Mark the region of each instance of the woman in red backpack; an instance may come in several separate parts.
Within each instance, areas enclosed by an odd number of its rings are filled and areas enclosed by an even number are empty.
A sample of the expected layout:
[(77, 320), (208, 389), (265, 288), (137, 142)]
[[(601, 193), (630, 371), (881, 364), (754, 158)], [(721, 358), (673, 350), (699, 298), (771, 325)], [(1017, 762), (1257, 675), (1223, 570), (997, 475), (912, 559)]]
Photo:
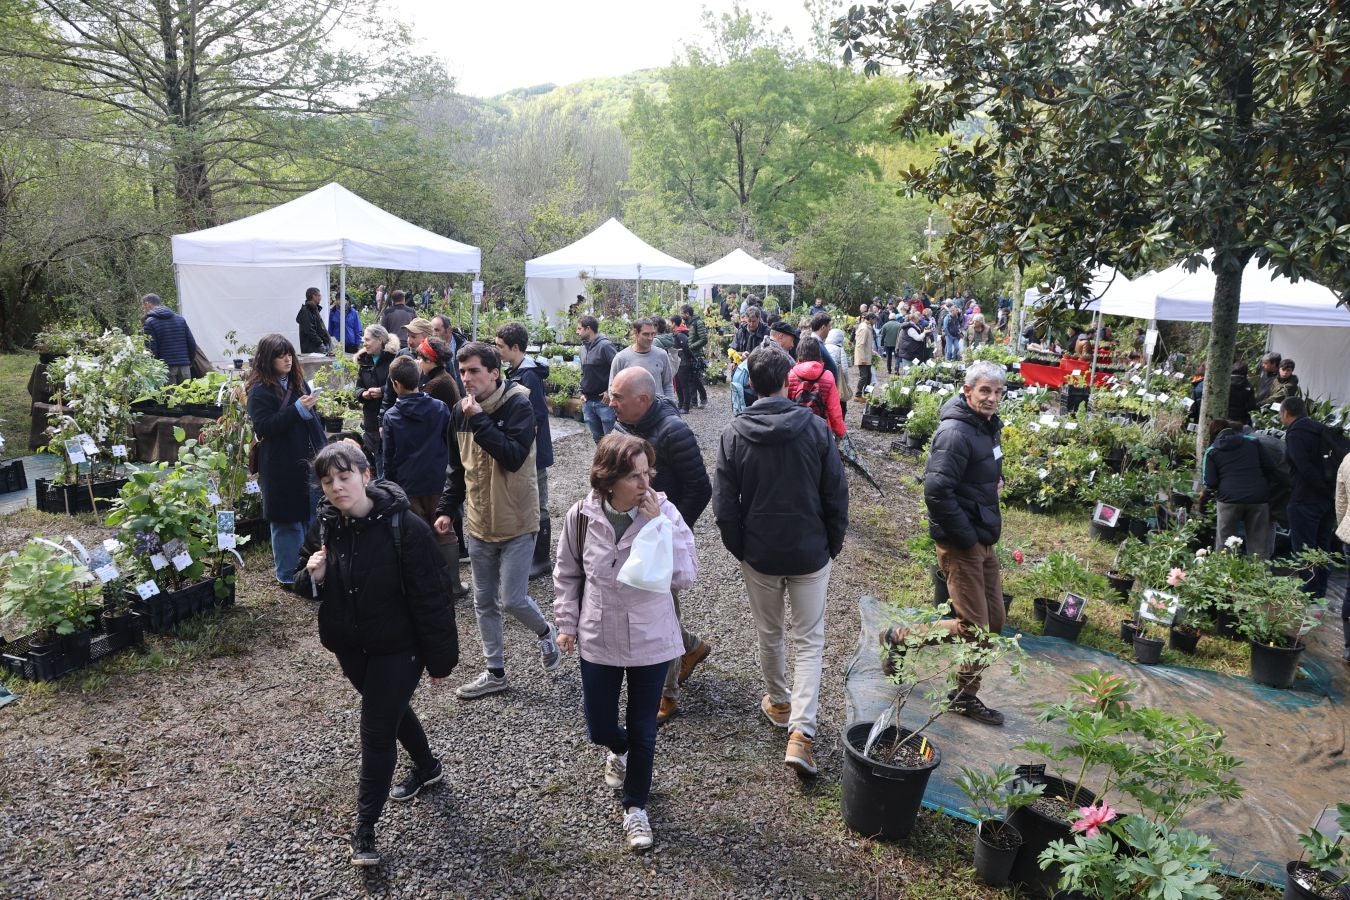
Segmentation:
[(825, 420), (831, 431), (837, 437), (843, 437), (847, 432), (840, 404), (839, 392), (832, 373), (826, 371), (823, 361), (821, 343), (816, 337), (807, 337), (800, 342), (797, 354), (798, 362), (788, 374), (788, 397), (799, 404), (810, 407), (814, 414)]

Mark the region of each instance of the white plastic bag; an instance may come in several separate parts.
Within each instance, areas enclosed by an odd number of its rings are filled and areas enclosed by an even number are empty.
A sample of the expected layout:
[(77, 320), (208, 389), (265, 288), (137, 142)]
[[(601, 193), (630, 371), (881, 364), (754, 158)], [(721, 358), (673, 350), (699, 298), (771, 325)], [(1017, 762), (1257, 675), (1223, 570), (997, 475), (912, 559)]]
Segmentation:
[(662, 515), (648, 521), (639, 532), (632, 544), (630, 555), (617, 576), (618, 581), (631, 587), (652, 592), (669, 592), (673, 573), (673, 524), (666, 516)]

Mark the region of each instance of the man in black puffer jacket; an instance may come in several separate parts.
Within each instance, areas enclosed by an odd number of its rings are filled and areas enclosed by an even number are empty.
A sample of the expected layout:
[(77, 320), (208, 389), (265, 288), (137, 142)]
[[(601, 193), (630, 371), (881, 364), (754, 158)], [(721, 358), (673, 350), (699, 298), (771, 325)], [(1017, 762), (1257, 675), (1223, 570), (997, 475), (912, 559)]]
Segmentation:
[[(759, 659), (768, 692), (761, 700), (761, 710), (771, 723), (790, 732), (784, 762), (803, 778), (817, 773), (813, 751), (823, 658), (826, 596), (832, 561), (841, 550), (848, 522), (848, 487), (839, 453), (824, 421), (787, 397), (787, 377), (794, 361), (775, 343), (753, 350), (748, 359), (749, 379), (759, 399), (723, 430), (717, 461), (714, 512), (725, 546), (740, 562), (752, 615), (757, 624)], [(790, 634), (795, 670), (790, 687), (786, 677), (785, 640)]]
[[(319, 451), (313, 469), (325, 495), (301, 548), (296, 593), (321, 600), (318, 617), (321, 644), (336, 655), (341, 669), (361, 696), (361, 756), (357, 824), (352, 843), (352, 864), (363, 867), (379, 864), (374, 829), (387, 799), (408, 800), (443, 777), (443, 770), (410, 703), (424, 667), (435, 682), (448, 676), (458, 661), (458, 642), (449, 579), (430, 526), (413, 513), (402, 490), (391, 482), (371, 481), (368, 460), (354, 442), (336, 442)], [(415, 768), (391, 790), (399, 743), (409, 753)]]
[[(692, 530), (711, 498), (712, 488), (696, 436), (668, 400), (656, 396), (655, 379), (644, 369), (635, 367), (621, 371), (610, 386), (610, 401), (616, 412), (616, 430), (646, 439), (654, 446), (656, 475), (650, 486), (652, 490), (665, 494)], [(681, 633), (684, 649), (679, 665), (669, 665), (657, 717), (659, 725), (678, 712), (679, 688), (711, 651), (711, 646), (686, 629), (681, 619)], [(673, 592), (677, 619), (680, 615), (678, 596)]]
[[(998, 634), (1005, 622), (1000, 568), (995, 546), (1001, 535), (999, 488), (1002, 478), (1001, 421), (996, 414), (1007, 377), (1002, 366), (977, 361), (968, 368), (962, 392), (944, 405), (931, 445), (923, 482), (930, 534), (936, 543), (938, 566), (948, 584), (951, 602), (957, 617), (949, 626), (955, 635), (969, 640), (974, 626)], [(976, 696), (981, 684), (981, 670), (963, 670), (950, 709), (986, 724), (1002, 725), (1004, 715), (988, 707)], [(882, 643), (903, 643), (903, 634), (885, 632)]]
[(1270, 512), (1271, 486), (1276, 477), (1256, 439), (1242, 433), (1240, 423), (1225, 419), (1215, 419), (1210, 424), (1211, 445), (1206, 451), (1202, 467), (1206, 494), (1212, 494), (1217, 502), (1216, 549), (1223, 549), (1228, 539), (1236, 534), (1239, 523), (1243, 525), (1245, 534), (1243, 551), (1268, 560), (1272, 553), (1274, 536)]
[(163, 305), (159, 295), (151, 293), (142, 297), (143, 327), (148, 339), (148, 348), (153, 355), (165, 363), (169, 370), (170, 382), (176, 384), (191, 379), (191, 367), (197, 348), (192, 332), (182, 317)]

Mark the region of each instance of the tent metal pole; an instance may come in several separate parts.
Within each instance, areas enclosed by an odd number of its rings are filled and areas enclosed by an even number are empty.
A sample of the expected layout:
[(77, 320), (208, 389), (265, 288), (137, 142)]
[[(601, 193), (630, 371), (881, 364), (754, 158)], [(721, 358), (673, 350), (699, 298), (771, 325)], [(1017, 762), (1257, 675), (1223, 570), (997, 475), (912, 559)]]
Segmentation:
[(1101, 311), (1099, 307), (1094, 316), (1093, 323), (1093, 332), (1091, 344), (1092, 352), (1092, 361), (1090, 369), (1090, 378), (1087, 386), (1090, 393), (1095, 383), (1095, 376), (1098, 356), (1097, 351), (1100, 332)]
[(346, 282), (346, 268), (345, 261), (340, 264), (339, 275), (339, 310), (340, 314), (339, 331), (339, 339), (341, 343), (340, 352), (345, 353), (346, 339), (346, 331), (347, 293), (345, 288)]

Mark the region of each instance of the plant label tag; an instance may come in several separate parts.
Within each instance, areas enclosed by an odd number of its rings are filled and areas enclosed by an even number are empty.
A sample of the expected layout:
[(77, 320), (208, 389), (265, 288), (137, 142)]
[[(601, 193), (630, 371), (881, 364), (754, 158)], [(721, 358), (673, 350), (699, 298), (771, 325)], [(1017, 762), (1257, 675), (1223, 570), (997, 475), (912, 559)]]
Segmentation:
[(1012, 371), (1020, 371), (1021, 366), (1021, 362), (1016, 362), (1011, 365)]
[(1274, 403), (1269, 406), (1270, 410), (1277, 413), (1280, 411), (1281, 405), (1280, 403)]
[(237, 535), (231, 532), (220, 532), (217, 536), (218, 549), (225, 550), (234, 549), (237, 545)]
[(223, 533), (234, 533), (236, 530), (236, 513), (231, 510), (221, 510), (216, 512), (216, 519), (217, 531)]
[(113, 458), (123, 459), (127, 458), (127, 447), (123, 444), (115, 444), (110, 448), (110, 452)]
[(1077, 422), (1072, 421), (1068, 421), (1063, 423), (1063, 428), (1067, 430), (1076, 430), (1078, 426)]
[(244, 490), (246, 494), (256, 495), (261, 493), (260, 484), (256, 478), (251, 478), (246, 482)]
[(1041, 468), (1037, 470), (1038, 479), (1043, 480), (1049, 475), (1049, 469)]
[(1038, 422), (1043, 425), (1052, 425), (1055, 421), (1055, 415), (1048, 413), (1040, 415)]
[(1182, 398), (1182, 404), (1184, 408), (1188, 410), (1194, 405), (1195, 401), (1191, 397)]
[(1132, 375), (1130, 379), (1132, 383), (1137, 385), (1142, 383), (1142, 379), (1137, 375)]
[(64, 443), (64, 448), (66, 452), (69, 462), (76, 465), (87, 461), (87, 457), (84, 451), (81, 443), (77, 440), (69, 440)]
[(1141, 388), (1135, 392), (1137, 396), (1142, 397), (1147, 397), (1148, 393), (1145, 388)]
[(151, 555), (150, 560), (153, 569), (157, 571), (168, 566), (169, 562), (163, 553), (156, 553)]
[(1098, 501), (1095, 506), (1092, 521), (1102, 526), (1114, 528), (1117, 524), (1121, 513), (1120, 509), (1109, 505), (1103, 502)]
[(1186, 426), (1186, 431), (1190, 433), (1195, 433), (1199, 430), (1196, 423), (1188, 423)]
[(176, 570), (180, 572), (192, 565), (193, 561), (189, 552), (185, 550), (175, 556), (171, 560)]
[(124, 548), (121, 542), (114, 538), (104, 539), (102, 546), (111, 554), (115, 554), (119, 552)]
[(99, 578), (101, 583), (106, 584), (118, 578), (120, 574), (115, 566), (110, 563), (99, 567), (94, 570), (94, 574)]
[(1040, 432), (1041, 428), (1040, 424), (1035, 422), (1031, 422), (1028, 427), (1035, 432)]
[(1180, 608), (1179, 599), (1173, 595), (1149, 588), (1144, 590), (1142, 601), (1138, 610), (1139, 618), (1163, 625), (1171, 625), (1175, 620)]
[(208, 493), (207, 498), (208, 504), (212, 506), (216, 506), (221, 504), (222, 500), (218, 492), (213, 491)]
[(1082, 597), (1071, 592), (1066, 592), (1060, 607), (1059, 614), (1065, 617), (1077, 620), (1082, 619), (1087, 603), (1087, 598)]
[(932, 393), (932, 387), (926, 384), (922, 384), (915, 387), (915, 393)]
[(138, 595), (143, 599), (147, 600), (151, 597), (159, 594), (160, 591), (155, 581), (151, 580), (147, 580), (134, 586)]

